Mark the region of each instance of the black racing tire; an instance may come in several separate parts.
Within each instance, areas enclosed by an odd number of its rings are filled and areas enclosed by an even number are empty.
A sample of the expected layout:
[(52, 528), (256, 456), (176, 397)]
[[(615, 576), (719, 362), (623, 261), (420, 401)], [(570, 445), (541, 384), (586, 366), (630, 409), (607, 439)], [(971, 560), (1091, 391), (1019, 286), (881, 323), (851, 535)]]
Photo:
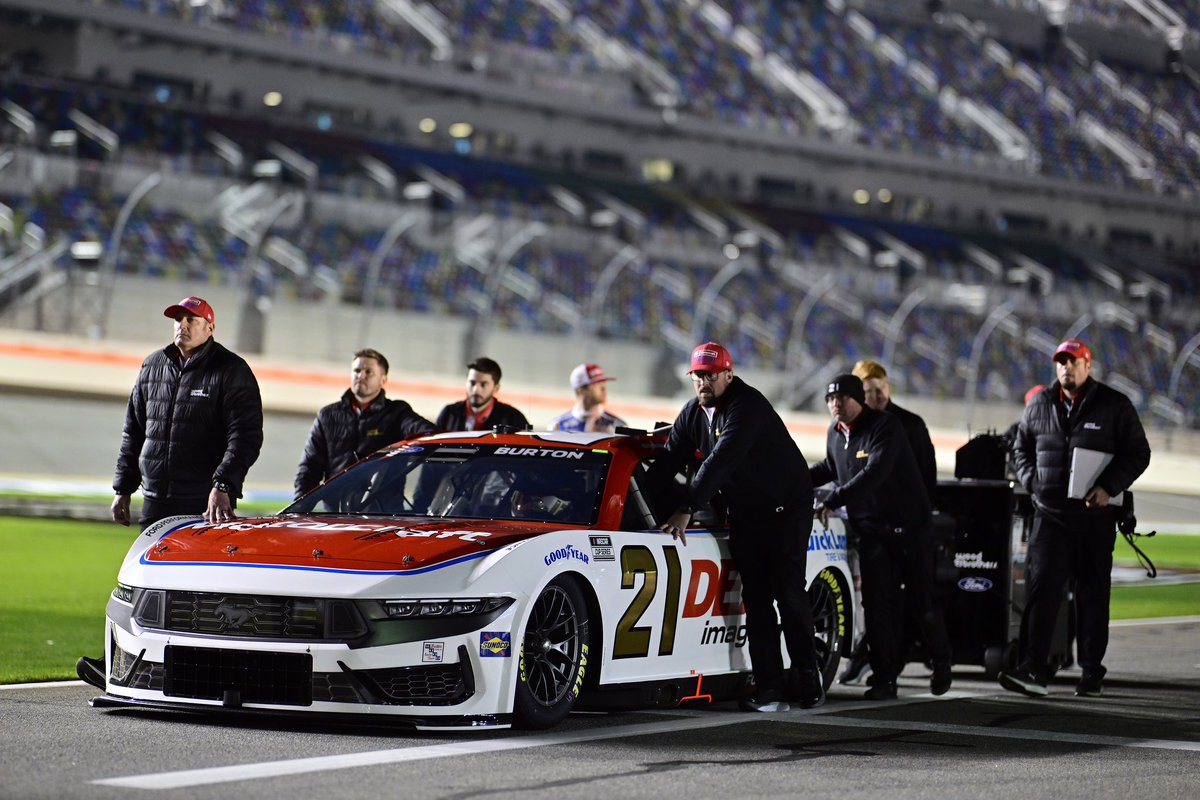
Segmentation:
[(576, 579), (569, 576), (560, 576), (551, 581), (541, 592), (533, 604), (521, 639), (514, 706), (515, 721), (518, 726), (531, 729), (546, 729), (559, 724), (572, 710), (583, 687), (587, 668), (590, 639), (588, 605)]
[(822, 674), (824, 687), (828, 690), (835, 680), (841, 656), (849, 636), (852, 623), (849, 596), (841, 577), (833, 570), (825, 568), (815, 577), (808, 590), (814, 630), (814, 643), (818, 668)]

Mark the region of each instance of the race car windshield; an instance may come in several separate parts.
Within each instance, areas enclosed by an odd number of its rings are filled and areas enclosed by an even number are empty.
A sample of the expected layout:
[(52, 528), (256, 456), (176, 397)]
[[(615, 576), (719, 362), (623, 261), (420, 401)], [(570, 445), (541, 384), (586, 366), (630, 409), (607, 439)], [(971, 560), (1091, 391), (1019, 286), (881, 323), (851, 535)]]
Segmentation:
[(554, 447), (460, 444), (410, 446), (380, 452), (338, 476), (286, 508), (283, 513), (368, 515), (372, 516), (445, 517), (554, 522), (578, 525), (594, 525), (610, 456), (607, 452)]

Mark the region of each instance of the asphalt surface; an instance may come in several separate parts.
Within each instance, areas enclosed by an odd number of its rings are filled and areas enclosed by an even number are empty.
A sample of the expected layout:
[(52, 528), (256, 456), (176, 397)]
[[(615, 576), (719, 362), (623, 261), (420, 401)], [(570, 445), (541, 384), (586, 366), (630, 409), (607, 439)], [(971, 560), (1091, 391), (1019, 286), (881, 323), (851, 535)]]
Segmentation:
[(911, 800), (952, 797), (1090, 798), (1194, 798), (1200, 779), (1200, 619), (1114, 626), (1104, 698), (1074, 698), (1075, 671), (1061, 673), (1046, 699), (1035, 700), (1001, 690), (975, 667), (956, 667), (954, 689), (941, 699), (929, 696), (923, 669), (912, 664), (902, 679), (899, 701), (873, 704), (859, 699), (863, 688), (836, 686), (823, 708), (769, 715), (738, 711), (732, 703), (660, 711), (575, 715), (549, 732), (416, 733), (395, 728), (245, 720), (137, 710), (97, 710), (87, 704), (97, 691), (80, 683), (0, 688), (0, 798), (218, 798), (397, 797), (461, 799), (502, 797), (709, 798), (816, 797)]

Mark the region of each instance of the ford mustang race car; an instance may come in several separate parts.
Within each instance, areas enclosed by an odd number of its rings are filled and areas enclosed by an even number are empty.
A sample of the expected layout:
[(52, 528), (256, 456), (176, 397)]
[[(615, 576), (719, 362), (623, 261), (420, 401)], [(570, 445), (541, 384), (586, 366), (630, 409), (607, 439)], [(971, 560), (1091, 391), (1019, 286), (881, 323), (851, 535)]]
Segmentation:
[[(726, 532), (710, 519), (687, 531), (686, 545), (658, 531), (683, 477), (652, 481), (647, 469), (666, 442), (662, 435), (475, 432), (426, 436), (387, 447), (330, 480), (276, 515), (209, 524), (190, 516), (165, 519), (140, 534), (123, 562), (106, 614), (106, 689), (93, 706), (370, 715), (428, 728), (499, 726), (550, 727), (574, 710), (663, 705), (731, 696), (750, 680), (745, 619)], [(828, 687), (853, 629), (852, 586), (840, 521), (811, 535), (806, 580), (812, 601), (818, 657)]]

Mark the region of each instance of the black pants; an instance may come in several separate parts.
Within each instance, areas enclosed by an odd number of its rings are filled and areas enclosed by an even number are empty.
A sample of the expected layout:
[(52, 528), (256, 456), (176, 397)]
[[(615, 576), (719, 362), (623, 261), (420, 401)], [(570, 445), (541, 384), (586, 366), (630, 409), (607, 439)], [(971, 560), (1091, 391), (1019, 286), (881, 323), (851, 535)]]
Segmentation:
[(160, 520), (170, 516), (179, 515), (202, 515), (207, 508), (209, 498), (205, 497), (181, 499), (169, 498), (163, 500), (143, 498), (139, 520), (140, 527), (143, 532), (151, 525)]
[(866, 618), (866, 636), (871, 666), (877, 681), (894, 681), (904, 667), (906, 655), (903, 651), (906, 607), (916, 620), (924, 646), (935, 666), (949, 666), (951, 654), (943, 616), (933, 601), (933, 578), (934, 558), (930, 527), (926, 526), (896, 535), (863, 532), (859, 546), (862, 580), (862, 601)]
[(1060, 518), (1037, 512), (1027, 550), (1027, 596), (1024, 614), (1025, 650), (1020, 667), (1048, 678), (1048, 660), (1064, 590), (1070, 578), (1075, 580), (1075, 611), (1078, 663), (1084, 672), (1102, 677), (1106, 671), (1102, 664), (1108, 643), (1109, 607), (1113, 553), (1116, 536), (1115, 513), (1106, 509), (1080, 516)]
[(811, 508), (798, 507), (777, 512), (773, 509), (759, 512), (730, 509), (730, 550), (742, 581), (742, 597), (747, 619), (748, 649), (757, 686), (768, 688), (785, 689), (783, 664), (779, 641), (781, 626), (793, 669), (816, 669), (816, 659), (812, 615), (805, 583), (808, 542), (812, 524)]

